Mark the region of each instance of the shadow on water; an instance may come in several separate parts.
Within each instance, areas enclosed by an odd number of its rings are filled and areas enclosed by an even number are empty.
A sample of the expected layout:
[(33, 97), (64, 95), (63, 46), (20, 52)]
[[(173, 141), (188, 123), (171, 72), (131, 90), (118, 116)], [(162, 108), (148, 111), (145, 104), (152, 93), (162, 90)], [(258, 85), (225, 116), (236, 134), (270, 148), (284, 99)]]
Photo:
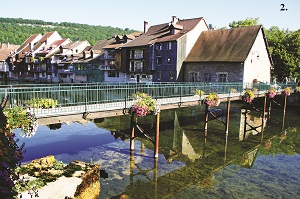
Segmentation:
[[(281, 107), (274, 106), (271, 113), (271, 118), (267, 121), (265, 129), (261, 133), (262, 117), (261, 112), (250, 110), (245, 118), (243, 103), (236, 102), (231, 104), (229, 134), (225, 135), (225, 127), (223, 123), (217, 120), (211, 120), (208, 124), (208, 133), (204, 133), (204, 106), (198, 106), (167, 110), (162, 111), (160, 117), (160, 134), (159, 157), (154, 160), (153, 155), (154, 145), (142, 134), (138, 134), (135, 140), (135, 151), (130, 152), (129, 148), (130, 122), (130, 116), (126, 115), (107, 118), (100, 118), (92, 120), (89, 128), (81, 127), (80, 134), (71, 133), (62, 140), (56, 140), (58, 135), (49, 136), (49, 141), (36, 145), (29, 145), (27, 149), (27, 155), (35, 154), (44, 155), (54, 154), (59, 159), (66, 161), (72, 159), (86, 160), (91, 159), (95, 162), (101, 164), (101, 168), (107, 172), (107, 178), (101, 179), (101, 191), (100, 198), (152, 198), (240, 198), (255, 197), (265, 198), (284, 197), (300, 197), (300, 193), (296, 187), (300, 180), (297, 176), (300, 165), (299, 150), (296, 146), (300, 144), (298, 113), (296, 109), (288, 109), (284, 121)], [(142, 129), (153, 139), (155, 134), (155, 116), (147, 116), (136, 120)], [(221, 104), (218, 108), (210, 110), (220, 116), (219, 120), (226, 120), (225, 115), (221, 116), (226, 110), (226, 104)], [(62, 132), (72, 131), (66, 127)], [(261, 104), (253, 104), (261, 109)], [(282, 161), (288, 161), (289, 165), (282, 163)], [(282, 132), (283, 122), (285, 127)], [(64, 129), (63, 125), (58, 130)], [(97, 133), (102, 131), (107, 133)], [(285, 182), (281, 183), (275, 181)]]

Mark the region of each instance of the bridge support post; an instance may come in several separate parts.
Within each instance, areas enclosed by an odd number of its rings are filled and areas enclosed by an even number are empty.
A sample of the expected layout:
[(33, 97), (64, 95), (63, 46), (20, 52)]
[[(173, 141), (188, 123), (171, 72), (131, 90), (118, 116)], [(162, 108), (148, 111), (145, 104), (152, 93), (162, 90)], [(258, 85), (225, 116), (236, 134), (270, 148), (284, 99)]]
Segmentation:
[(130, 144), (130, 149), (133, 153), (134, 149), (134, 144), (135, 130), (135, 124), (134, 117), (135, 119), (134, 114), (133, 112), (131, 115), (131, 129)]
[(230, 103), (230, 98), (228, 98), (227, 103), (227, 110), (226, 119), (226, 123), (225, 134), (228, 135), (229, 130), (230, 116), (230, 105), (231, 101)]
[(204, 126), (204, 137), (206, 138), (207, 137), (207, 133), (208, 127), (209, 117), (208, 104), (205, 104), (205, 119), (204, 123), (205, 121)]
[(158, 112), (156, 116), (156, 125), (155, 140), (155, 149), (154, 158), (158, 158), (159, 146), (159, 134), (160, 128), (159, 130), (160, 122), (160, 112)]
[(286, 110), (287, 96), (289, 95), (285, 94), (284, 101), (283, 115), (283, 119), (282, 130), (284, 130), (285, 123), (286, 111)]
[(264, 103), (262, 117), (262, 127), (261, 131), (263, 134), (264, 131), (266, 119), (266, 111), (267, 101), (267, 97), (265, 94), (264, 99)]

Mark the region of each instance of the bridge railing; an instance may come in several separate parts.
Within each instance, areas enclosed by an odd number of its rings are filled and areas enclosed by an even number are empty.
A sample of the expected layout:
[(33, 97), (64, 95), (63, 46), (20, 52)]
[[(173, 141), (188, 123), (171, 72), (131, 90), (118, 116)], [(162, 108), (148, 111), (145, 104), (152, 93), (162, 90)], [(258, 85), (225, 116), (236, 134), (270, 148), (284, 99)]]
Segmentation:
[[(30, 111), (40, 117), (45, 117), (48, 115), (58, 115), (106, 110), (111, 110), (127, 108), (131, 106), (133, 102), (132, 95), (137, 92), (142, 92), (147, 93), (161, 102), (170, 103), (184, 102), (185, 98), (194, 96), (193, 91), (198, 89), (203, 91), (207, 94), (214, 92), (221, 94), (229, 93), (231, 89), (234, 89), (241, 94), (242, 94), (245, 88), (255, 88), (259, 90), (266, 90), (275, 85), (261, 84), (256, 84), (228, 83), (144, 83), (94, 83), (72, 84), (52, 84), (16, 85), (0, 86), (0, 94), (2, 98), (8, 97), (9, 107), (20, 105), (28, 108), (28, 100), (42, 98), (40, 99), (50, 98), (58, 101), (58, 105), (49, 109), (43, 109), (36, 107), (30, 107)], [(288, 86), (295, 90), (296, 84), (285, 84), (283, 85), (277, 85), (277, 89), (282, 89)]]

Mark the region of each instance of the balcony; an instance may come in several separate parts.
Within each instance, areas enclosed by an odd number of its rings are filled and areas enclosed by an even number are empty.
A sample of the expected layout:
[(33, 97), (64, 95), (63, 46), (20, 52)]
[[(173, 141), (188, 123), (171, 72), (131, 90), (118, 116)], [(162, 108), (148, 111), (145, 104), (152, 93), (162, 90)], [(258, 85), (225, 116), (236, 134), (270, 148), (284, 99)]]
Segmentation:
[(108, 71), (113, 70), (114, 70), (117, 68), (113, 65), (102, 65), (100, 68), (100, 70)]
[(114, 55), (108, 55), (104, 54), (100, 56), (100, 59), (108, 60), (107, 59), (109, 60), (110, 59), (116, 59), (116, 56)]
[(45, 72), (46, 71), (45, 68), (31, 67), (33, 68), (29, 68), (28, 71), (29, 72), (37, 73), (41, 72)]
[(58, 72), (58, 74), (74, 74), (74, 70), (68, 69), (59, 69)]

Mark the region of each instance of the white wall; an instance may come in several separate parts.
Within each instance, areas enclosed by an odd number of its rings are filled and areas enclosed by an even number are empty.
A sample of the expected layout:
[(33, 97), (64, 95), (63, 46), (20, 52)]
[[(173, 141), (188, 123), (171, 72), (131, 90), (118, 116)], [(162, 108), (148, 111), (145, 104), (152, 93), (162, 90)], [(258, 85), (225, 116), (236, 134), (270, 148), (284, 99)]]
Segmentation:
[(251, 82), (255, 79), (257, 79), (257, 81), (266, 82), (270, 82), (271, 78), (271, 64), (267, 51), (267, 47), (264, 41), (263, 37), (262, 30), (260, 30), (257, 37), (245, 62), (244, 78), (244, 82)]

